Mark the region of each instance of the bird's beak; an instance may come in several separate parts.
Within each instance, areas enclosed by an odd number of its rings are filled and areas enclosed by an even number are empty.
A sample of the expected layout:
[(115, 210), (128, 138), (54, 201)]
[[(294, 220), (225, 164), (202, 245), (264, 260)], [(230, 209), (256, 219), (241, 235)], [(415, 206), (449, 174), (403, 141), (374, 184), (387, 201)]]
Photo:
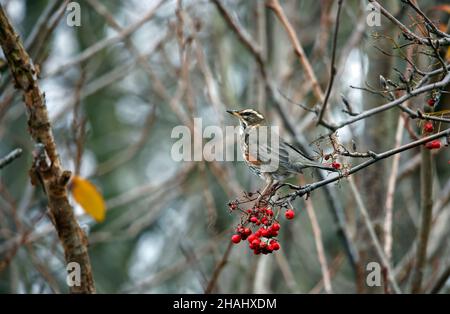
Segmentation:
[(237, 110), (229, 110), (225, 111), (237, 117), (239, 117), (240, 116)]

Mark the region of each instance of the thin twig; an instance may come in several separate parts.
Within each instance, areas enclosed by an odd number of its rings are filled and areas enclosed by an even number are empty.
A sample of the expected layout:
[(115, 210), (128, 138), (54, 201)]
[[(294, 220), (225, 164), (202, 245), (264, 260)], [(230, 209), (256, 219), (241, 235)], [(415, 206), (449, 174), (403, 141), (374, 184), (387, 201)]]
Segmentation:
[(411, 98), (429, 91), (447, 86), (450, 81), (450, 74), (447, 74), (441, 81), (434, 83), (429, 84), (413, 90), (409, 93), (402, 96), (398, 98), (393, 101), (387, 103), (365, 111), (354, 117), (340, 123), (334, 127), (334, 131), (343, 127), (349, 125), (366, 118), (385, 111), (401, 104)]
[(0, 159), (0, 169), (4, 168), (6, 166), (16, 159), (20, 157), (23, 151), (19, 148), (17, 148), (4, 157)]
[[(399, 168), (400, 154), (398, 154), (393, 157), (392, 165), (388, 182), (387, 195), (386, 197), (385, 208), (384, 235), (384, 251), (388, 262), (392, 261), (391, 260), (392, 254), (392, 227), (393, 213), (394, 195), (396, 187), (398, 168)], [(395, 138), (395, 147), (397, 148), (401, 146), (401, 141), (404, 129), (404, 119), (400, 115), (398, 122)]]
[[(414, 41), (420, 44), (427, 45), (429, 45), (428, 39), (426, 38), (421, 37), (414, 33), (409, 29), (388, 11), (383, 7), (375, 0), (370, 0), (368, 1), (375, 5), (379, 9), (381, 13), (393, 23), (397, 25), (403, 33), (405, 37), (409, 40)], [(446, 37), (438, 40), (433, 40), (438, 43), (442, 46), (446, 46), (450, 45), (450, 38)]]
[(334, 33), (332, 52), (331, 62), (330, 69), (330, 78), (325, 95), (325, 97), (321, 109), (319, 113), (318, 120), (316, 125), (319, 125), (322, 121), (326, 109), (333, 85), (336, 73), (335, 60), (336, 58), (337, 40), (339, 28), (340, 15), (343, 2), (343, 0), (338, 0), (338, 8), (336, 18), (336, 23)]
[(350, 186), (352, 190), (354, 195), (365, 224), (377, 253), (377, 254), (380, 259), (382, 263), (384, 268), (388, 271), (387, 277), (389, 282), (392, 286), (394, 292), (400, 295), (401, 291), (396, 281), (391, 265), (387, 259), (383, 251), (380, 243), (376, 235), (375, 230), (363, 201), (359, 192), (356, 187), (356, 184), (351, 176), (349, 179)]
[(310, 219), (314, 237), (318, 257), (321, 268), (323, 279), (324, 287), (325, 291), (329, 294), (333, 293), (332, 288), (330, 274), (325, 254), (323, 244), (322, 236), (320, 227), (316, 217), (311, 198), (305, 201), (307, 212)]
[(292, 25), (289, 21), (285, 13), (278, 0), (268, 0), (267, 5), (276, 15), (285, 29), (293, 46), (295, 52), (298, 57), (300, 62), (305, 70), (306, 75), (311, 82), (314, 94), (317, 100), (322, 103), (324, 102), (324, 94), (319, 84), (315, 74), (311, 65), (306, 55), (298, 37)]
[(404, 1), (416, 11), (424, 20), (427, 26), (429, 27), (432, 32), (439, 36), (444, 37), (450, 37), (450, 35), (443, 32), (439, 30), (423, 11), (412, 1), (410, 0), (402, 0)]
[(422, 289), (422, 285), (423, 275), (427, 257), (428, 238), (429, 238), (432, 222), (432, 210), (433, 206), (432, 191), (433, 180), (432, 169), (432, 164), (431, 151), (422, 146), (421, 153), (422, 159), (420, 175), (421, 179), (421, 209), (422, 213), (421, 218), (421, 223), (418, 235), (418, 243), (415, 263), (413, 271), (413, 275), (411, 291), (413, 293), (420, 293)]
[(434, 286), (431, 288), (430, 293), (433, 294), (437, 294), (445, 285), (445, 284), (450, 276), (450, 265), (448, 265), (441, 275), (437, 280)]
[(228, 260), (228, 257), (230, 253), (233, 246), (233, 243), (230, 241), (227, 248), (218, 264), (216, 266), (209, 282), (206, 289), (205, 290), (205, 294), (211, 294), (214, 289), (217, 283), (217, 281)]

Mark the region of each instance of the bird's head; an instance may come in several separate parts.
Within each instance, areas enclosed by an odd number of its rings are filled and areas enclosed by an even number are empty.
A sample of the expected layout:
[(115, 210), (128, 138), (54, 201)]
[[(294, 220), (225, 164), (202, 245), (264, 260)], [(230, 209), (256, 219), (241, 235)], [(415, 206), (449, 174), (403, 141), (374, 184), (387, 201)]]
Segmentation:
[(246, 109), (242, 110), (227, 110), (227, 112), (238, 118), (241, 124), (244, 128), (248, 127), (257, 126), (261, 124), (264, 119), (265, 119), (263, 115), (255, 110), (251, 109)]

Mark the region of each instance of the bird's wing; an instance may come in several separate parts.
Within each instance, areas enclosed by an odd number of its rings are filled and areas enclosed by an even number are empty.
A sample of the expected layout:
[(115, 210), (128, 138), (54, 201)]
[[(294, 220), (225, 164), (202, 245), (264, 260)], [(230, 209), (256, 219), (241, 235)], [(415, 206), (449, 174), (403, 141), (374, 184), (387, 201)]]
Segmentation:
[(285, 167), (292, 168), (297, 171), (300, 171), (305, 168), (311, 167), (329, 170), (334, 170), (334, 169), (313, 160), (308, 157), (299, 149), (288, 143), (279, 137), (277, 142), (272, 141), (272, 138), (267, 139), (259, 135), (261, 134), (250, 133), (248, 139), (249, 151), (251, 156), (254, 156), (257, 161), (261, 164), (266, 165), (270, 164), (275, 165), (281, 165)]

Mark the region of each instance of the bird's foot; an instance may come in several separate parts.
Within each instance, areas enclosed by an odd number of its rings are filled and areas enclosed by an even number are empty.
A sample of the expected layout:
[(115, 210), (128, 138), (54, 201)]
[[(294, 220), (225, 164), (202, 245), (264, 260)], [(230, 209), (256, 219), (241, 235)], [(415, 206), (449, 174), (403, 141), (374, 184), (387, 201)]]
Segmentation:
[(256, 200), (254, 204), (255, 204), (255, 207), (259, 207), (258, 208), (262, 206), (266, 206), (269, 202), (270, 198), (272, 194), (270, 193), (266, 193), (264, 194), (260, 194)]
[(294, 189), (298, 190), (294, 193), (293, 194), (291, 199), (295, 199), (298, 196), (303, 197), (301, 196), (306, 195), (306, 199), (308, 199), (312, 190), (312, 186), (309, 184), (308, 184), (301, 187), (297, 187)]
[(301, 188), (301, 191), (303, 191), (303, 195), (306, 195), (306, 201), (310, 196), (311, 190), (312, 192), (311, 185), (309, 184), (306, 185)]

